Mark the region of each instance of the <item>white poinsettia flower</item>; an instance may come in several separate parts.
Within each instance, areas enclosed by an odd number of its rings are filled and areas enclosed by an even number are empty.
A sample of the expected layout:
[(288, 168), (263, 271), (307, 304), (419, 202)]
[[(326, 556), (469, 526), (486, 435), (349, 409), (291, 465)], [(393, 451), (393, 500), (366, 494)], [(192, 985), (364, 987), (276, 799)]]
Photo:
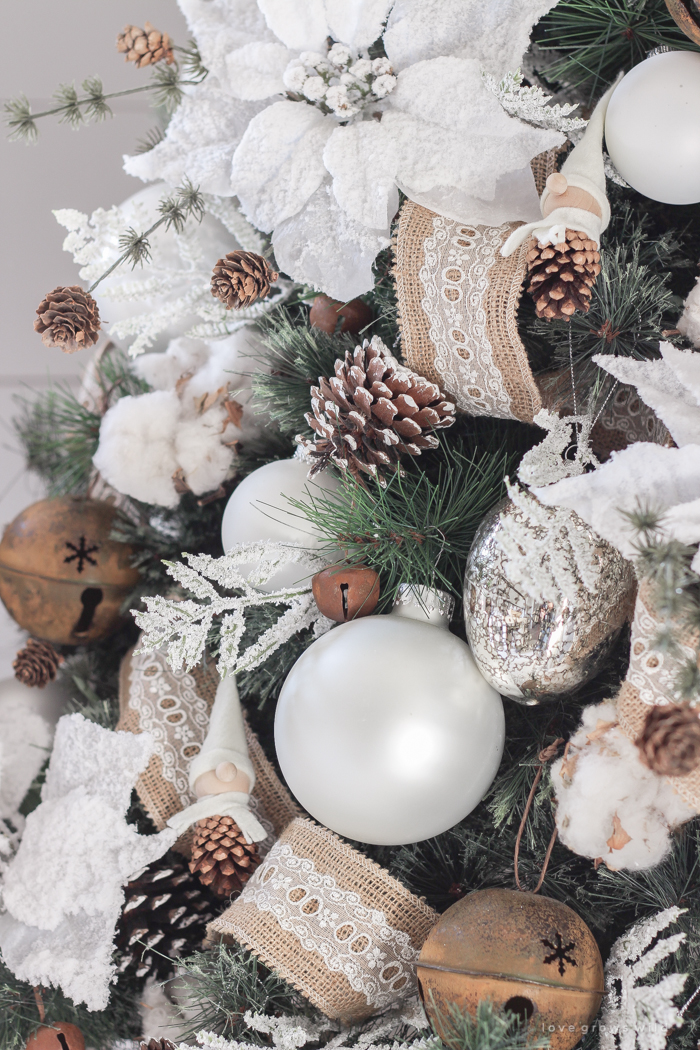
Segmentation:
[[(205, 58), (211, 53), (210, 77), (185, 100), (172, 121), (164, 142), (145, 156), (127, 159), (126, 170), (142, 177), (176, 180), (196, 169), (216, 182), (218, 194), (225, 179), (252, 223), (272, 236), (278, 265), (292, 277), (345, 300), (372, 288), (372, 262), (387, 244), (401, 189), (411, 199), (458, 221), (497, 224), (510, 220), (531, 221), (539, 216), (539, 204), (530, 167), (532, 157), (565, 141), (561, 131), (534, 127), (508, 115), (482, 75), (501, 76), (519, 65), (534, 23), (554, 5), (551, 0), (343, 0), (179, 0)], [(228, 98), (218, 135), (212, 112)], [(207, 118), (199, 128), (198, 103), (206, 98)], [(211, 28), (219, 25), (224, 43)]]

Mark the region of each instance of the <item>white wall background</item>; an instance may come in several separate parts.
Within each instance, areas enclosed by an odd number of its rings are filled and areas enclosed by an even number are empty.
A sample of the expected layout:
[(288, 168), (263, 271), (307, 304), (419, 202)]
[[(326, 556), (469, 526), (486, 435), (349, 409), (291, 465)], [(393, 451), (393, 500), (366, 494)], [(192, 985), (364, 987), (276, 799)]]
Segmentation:
[[(122, 159), (158, 120), (149, 103), (149, 92), (110, 102), (114, 116), (97, 125), (84, 125), (76, 132), (49, 116), (39, 121), (39, 142), (33, 146), (7, 141), (5, 127), (0, 135), (0, 281), (3, 303), (0, 337), (0, 531), (23, 508), (43, 496), (37, 480), (25, 472), (11, 424), (15, 396), (46, 388), (51, 381), (77, 385), (88, 354), (64, 355), (57, 349), (47, 349), (33, 330), (34, 313), (45, 293), (58, 285), (79, 283), (77, 268), (61, 247), (66, 231), (55, 222), (51, 209), (72, 208), (89, 213), (101, 206), (108, 208), (134, 193), (143, 184), (122, 172)], [(116, 51), (115, 38), (127, 22), (142, 26), (147, 19), (183, 46), (188, 42), (187, 27), (174, 0), (0, 0), (0, 19), (5, 43), (0, 71), (0, 97), (3, 103), (16, 94), (26, 94), (35, 113), (52, 107), (52, 94), (60, 84), (75, 82), (77, 88), (88, 75), (100, 75), (106, 91), (121, 90), (149, 82), (149, 69), (137, 70)], [(11, 674), (11, 662), (22, 636), (0, 605), (0, 678)]]

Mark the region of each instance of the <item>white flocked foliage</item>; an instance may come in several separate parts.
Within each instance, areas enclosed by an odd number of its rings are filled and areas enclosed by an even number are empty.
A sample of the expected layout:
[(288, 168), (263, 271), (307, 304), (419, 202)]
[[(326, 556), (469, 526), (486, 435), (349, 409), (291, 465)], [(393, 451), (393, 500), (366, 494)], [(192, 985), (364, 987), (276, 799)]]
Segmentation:
[(672, 1000), (684, 990), (687, 974), (671, 973), (661, 978), (656, 984), (642, 983), (660, 962), (677, 951), (687, 936), (682, 932), (657, 940), (659, 933), (674, 923), (683, 912), (679, 907), (671, 907), (635, 925), (618, 939), (613, 946), (605, 968), (606, 993), (598, 1027), (600, 1035), (600, 1050), (665, 1050), (669, 1029), (683, 1025), (682, 1013)]
[[(198, 663), (204, 652), (209, 632), (216, 618), (220, 618), (221, 631), (220, 654), (217, 668), (221, 677), (256, 667), (299, 631), (312, 627), (317, 638), (334, 624), (319, 612), (311, 591), (311, 576), (326, 563), (305, 549), (291, 544), (259, 541), (235, 545), (224, 557), (214, 558), (205, 554), (185, 555), (187, 563), (166, 563), (168, 573), (197, 598), (183, 601), (170, 600), (160, 595), (144, 599), (148, 612), (134, 612), (135, 620), (144, 633), (140, 650), (148, 652), (167, 644), (169, 664), (176, 670), (183, 667), (188, 671)], [(263, 605), (287, 606), (273, 625), (262, 633), (253, 644), (241, 652), (246, 609)], [(308, 580), (298, 586), (265, 593), (258, 589), (274, 576), (282, 567), (294, 563), (309, 567)], [(240, 568), (253, 562), (254, 568), (244, 576)], [(221, 595), (214, 584), (234, 593)]]
[(114, 930), (125, 899), (123, 886), (142, 869), (165, 853), (177, 836), (170, 828), (156, 835), (142, 836), (125, 819), (134, 785), (151, 758), (154, 742), (149, 732), (138, 735), (107, 730), (77, 714), (63, 716), (56, 729), (55, 742), (39, 806), (29, 815), (19, 848), (7, 866), (3, 887), (4, 914), (0, 915), (0, 946), (4, 960), (16, 976), (35, 985), (57, 985), (77, 1003), (85, 1002), (90, 1010), (106, 1008), (115, 967), (112, 959)]

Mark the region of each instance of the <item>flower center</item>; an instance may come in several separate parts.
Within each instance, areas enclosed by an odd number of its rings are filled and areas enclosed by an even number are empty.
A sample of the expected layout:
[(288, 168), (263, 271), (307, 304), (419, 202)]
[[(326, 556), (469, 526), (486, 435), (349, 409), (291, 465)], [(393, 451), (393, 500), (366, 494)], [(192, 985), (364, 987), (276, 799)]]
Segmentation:
[(377, 106), (394, 88), (397, 82), (389, 61), (386, 57), (372, 59), (356, 55), (346, 45), (334, 42), (325, 56), (317, 52), (302, 52), (300, 56), (289, 63), (283, 77), (284, 83), (292, 99), (313, 105), (342, 122), (347, 122), (370, 106)]

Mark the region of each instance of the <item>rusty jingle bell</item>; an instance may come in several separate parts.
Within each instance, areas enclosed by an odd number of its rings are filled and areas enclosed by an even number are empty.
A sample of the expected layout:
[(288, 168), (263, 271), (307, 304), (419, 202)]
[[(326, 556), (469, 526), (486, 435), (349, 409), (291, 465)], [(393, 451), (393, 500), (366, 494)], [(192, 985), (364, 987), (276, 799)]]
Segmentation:
[(106, 502), (70, 497), (40, 501), (28, 507), (6, 528), (0, 543), (0, 597), (12, 617), (35, 637), (56, 644), (74, 645), (103, 639), (116, 630), (122, 619), (121, 604), (139, 579), (139, 572), (130, 565), (132, 550), (128, 545), (109, 539), (116, 510)]
[(343, 623), (358, 617), (367, 616), (373, 613), (380, 597), (379, 576), (374, 570), (367, 566), (347, 566), (337, 565), (328, 567), (315, 574), (312, 580), (312, 593), (319, 611), (330, 619)]
[(26, 1050), (85, 1050), (85, 1041), (82, 1033), (78, 1027), (70, 1023), (64, 1022), (59, 1022), (54, 1024), (41, 1026), (30, 1038), (26, 1045)]
[(533, 1035), (549, 1037), (551, 1050), (570, 1050), (582, 1037), (598, 1011), (604, 990), (603, 966), (598, 946), (586, 924), (567, 906), (555, 900), (520, 891), (489, 889), (471, 893), (448, 909), (427, 936), (417, 966), (420, 991), (432, 1027), (450, 1047), (450, 1006), (475, 1014), (480, 1000), (490, 999), (496, 1008), (506, 1009), (529, 1021)]

